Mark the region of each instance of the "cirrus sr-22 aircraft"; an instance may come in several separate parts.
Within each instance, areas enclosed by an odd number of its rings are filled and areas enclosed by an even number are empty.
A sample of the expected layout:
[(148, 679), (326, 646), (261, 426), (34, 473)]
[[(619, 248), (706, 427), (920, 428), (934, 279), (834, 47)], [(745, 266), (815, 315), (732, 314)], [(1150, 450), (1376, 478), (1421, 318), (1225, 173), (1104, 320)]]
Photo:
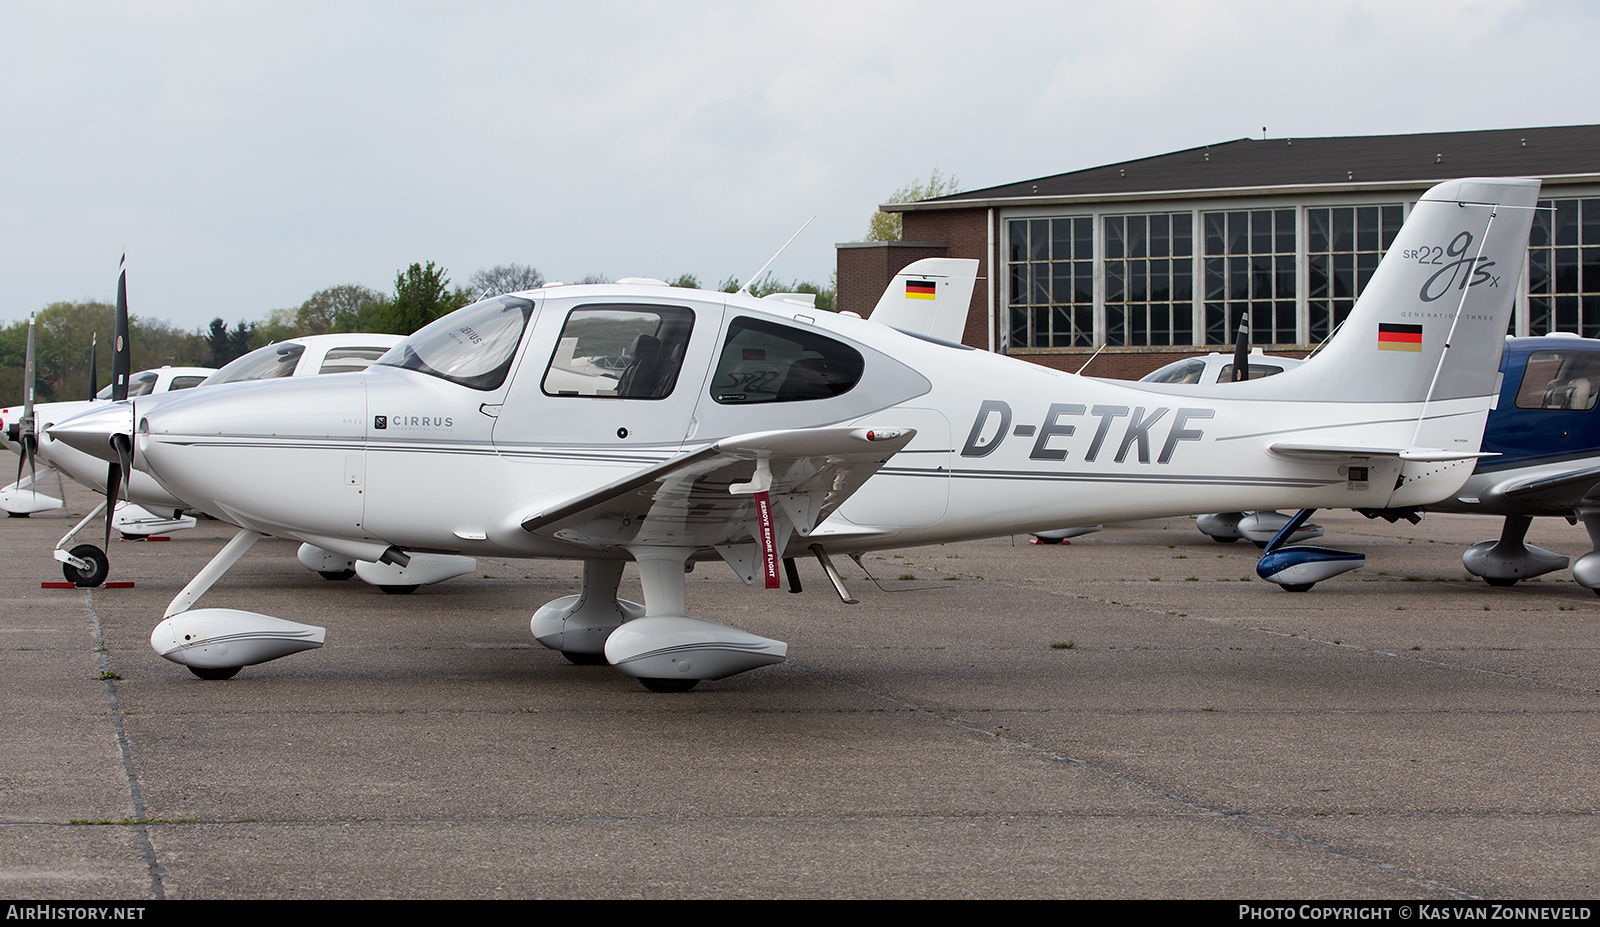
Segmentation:
[[(688, 615), (683, 575), (692, 562), (725, 560), (748, 585), (777, 589), (780, 562), (811, 552), (829, 569), (829, 556), (1200, 511), (1318, 507), (1381, 508), (1436, 502), (1460, 488), (1476, 461), (1539, 186), (1532, 179), (1467, 179), (1439, 184), (1421, 198), (1338, 335), (1315, 360), (1270, 379), (1195, 388), (1092, 380), (951, 343), (968, 306), (976, 262), (916, 263), (897, 277), (868, 321), (787, 302), (637, 283), (551, 287), (483, 300), (422, 328), (361, 374), (228, 385), (173, 395), (146, 413), (137, 402), (56, 424), (53, 436), (110, 461), (124, 455), (176, 495), (240, 531), (173, 601), (151, 638), (157, 652), (207, 678), (323, 644), (324, 629), (233, 608), (190, 608), (261, 535), (287, 536), (354, 559), (404, 564), (412, 553), (583, 560), (582, 592), (543, 605), (531, 620), (536, 639), (577, 662), (606, 662), (654, 690), (677, 691), (786, 659), (786, 644)], [(623, 565), (633, 560), (642, 576), (643, 605), (616, 598)]]

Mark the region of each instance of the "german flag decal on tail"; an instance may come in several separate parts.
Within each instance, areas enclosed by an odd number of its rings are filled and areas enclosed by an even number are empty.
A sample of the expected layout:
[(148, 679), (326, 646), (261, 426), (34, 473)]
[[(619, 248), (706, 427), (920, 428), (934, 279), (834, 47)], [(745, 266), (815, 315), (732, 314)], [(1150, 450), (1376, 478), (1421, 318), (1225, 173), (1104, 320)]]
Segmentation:
[(932, 300), (936, 298), (936, 285), (934, 281), (928, 280), (906, 280), (905, 299), (923, 299)]
[(1378, 350), (1402, 351), (1421, 353), (1423, 325), (1378, 323)]

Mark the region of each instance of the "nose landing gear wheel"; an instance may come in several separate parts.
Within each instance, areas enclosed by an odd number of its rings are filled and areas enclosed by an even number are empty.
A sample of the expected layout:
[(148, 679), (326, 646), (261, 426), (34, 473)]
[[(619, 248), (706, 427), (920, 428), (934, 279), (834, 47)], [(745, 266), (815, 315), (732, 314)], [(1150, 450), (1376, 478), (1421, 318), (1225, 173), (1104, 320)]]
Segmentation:
[(81, 571), (70, 563), (63, 563), (62, 568), (65, 579), (79, 587), (100, 587), (109, 575), (109, 561), (107, 555), (100, 549), (92, 545), (85, 544), (74, 547), (70, 552), (73, 557), (90, 562), (93, 568), (87, 573)]

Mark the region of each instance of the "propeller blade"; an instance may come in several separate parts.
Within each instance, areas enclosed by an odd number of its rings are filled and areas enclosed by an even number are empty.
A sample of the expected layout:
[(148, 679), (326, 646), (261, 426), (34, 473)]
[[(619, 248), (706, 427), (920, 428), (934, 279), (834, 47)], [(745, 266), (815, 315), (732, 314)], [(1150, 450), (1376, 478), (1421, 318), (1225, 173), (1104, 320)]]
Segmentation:
[(17, 481), (20, 482), (24, 465), (28, 466), (31, 487), (36, 472), (37, 434), (34, 418), (35, 370), (35, 317), (30, 315), (29, 320), (25, 359), (24, 388), (24, 411), (18, 427), (18, 439), (21, 450), (20, 454)]
[(117, 289), (115, 336), (112, 371), (112, 400), (117, 401), (127, 399), (129, 379), (131, 373), (131, 346), (129, 338), (129, 317), (126, 290), (126, 257), (124, 253), (119, 269), (119, 277)]
[(132, 453), (131, 436), (123, 434), (111, 435), (111, 443), (118, 456), (118, 462), (108, 465), (107, 488), (107, 501), (105, 527), (105, 546), (109, 549), (109, 539), (116, 509), (125, 475), (131, 474), (132, 462)]
[(1233, 382), (1248, 380), (1250, 376), (1248, 359), (1250, 343), (1249, 326), (1249, 312), (1241, 313), (1239, 328), (1237, 332), (1232, 378)]
[(92, 333), (90, 362), (89, 365), (89, 398), (92, 400), (98, 392), (97, 351), (97, 332)]

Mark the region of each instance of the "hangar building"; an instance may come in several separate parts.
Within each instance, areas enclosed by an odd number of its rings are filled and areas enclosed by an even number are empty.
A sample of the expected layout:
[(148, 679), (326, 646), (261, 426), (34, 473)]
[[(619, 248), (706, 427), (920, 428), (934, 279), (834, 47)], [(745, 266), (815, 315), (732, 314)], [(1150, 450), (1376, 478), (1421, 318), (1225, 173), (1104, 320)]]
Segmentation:
[(1277, 354), (1302, 355), (1329, 336), (1347, 314), (1416, 199), (1435, 182), (1465, 176), (1537, 176), (1544, 184), (1518, 289), (1512, 335), (1542, 334), (1556, 329), (1600, 338), (1600, 126), (1572, 126), (1361, 137), (1243, 139), (883, 208), (903, 214), (903, 241), (838, 244), (838, 308), (867, 315), (897, 270), (922, 257), (966, 257), (981, 261), (964, 342), (1060, 369), (1076, 370), (1103, 346), (1087, 374), (1131, 379), (1184, 355), (1228, 349), (1242, 313), (1249, 312), (1252, 343)]

